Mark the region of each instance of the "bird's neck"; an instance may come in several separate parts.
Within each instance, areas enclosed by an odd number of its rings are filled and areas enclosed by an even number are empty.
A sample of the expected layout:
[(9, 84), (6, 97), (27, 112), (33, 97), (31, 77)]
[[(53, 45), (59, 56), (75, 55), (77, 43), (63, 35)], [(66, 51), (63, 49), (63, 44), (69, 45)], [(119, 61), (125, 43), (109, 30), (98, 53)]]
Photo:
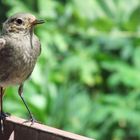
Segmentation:
[(2, 35), (10, 36), (11, 37), (15, 38), (27, 36), (33, 36), (34, 32), (34, 28), (32, 26), (32, 28), (28, 30), (23, 30), (25, 31), (21, 30), (16, 30), (18, 31), (12, 30), (7, 30), (9, 29), (5, 30), (2, 30)]

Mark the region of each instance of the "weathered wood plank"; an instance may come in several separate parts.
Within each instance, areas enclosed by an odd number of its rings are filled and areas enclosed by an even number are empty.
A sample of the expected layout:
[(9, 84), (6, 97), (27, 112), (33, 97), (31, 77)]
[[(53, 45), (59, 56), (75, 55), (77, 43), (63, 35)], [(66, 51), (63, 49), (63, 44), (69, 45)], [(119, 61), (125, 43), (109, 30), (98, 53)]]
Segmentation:
[(93, 139), (85, 137), (75, 134), (61, 130), (51, 127), (42, 124), (36, 123), (35, 122), (32, 126), (31, 123), (23, 123), (26, 121), (23, 119), (12, 116), (9, 117), (8, 116), (4, 123), (4, 134), (0, 133), (0, 140), (32, 140), (30, 139), (37, 140), (93, 140)]

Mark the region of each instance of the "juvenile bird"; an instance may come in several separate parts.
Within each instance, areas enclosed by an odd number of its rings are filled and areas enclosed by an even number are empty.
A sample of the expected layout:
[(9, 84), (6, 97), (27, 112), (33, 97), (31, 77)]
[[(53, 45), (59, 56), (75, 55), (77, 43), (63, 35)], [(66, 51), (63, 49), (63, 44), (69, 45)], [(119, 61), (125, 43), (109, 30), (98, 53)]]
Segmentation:
[(8, 18), (3, 24), (2, 33), (0, 37), (0, 100), (1, 104), (0, 109), (0, 120), (4, 120), (6, 116), (7, 115), (3, 112), (2, 97), (3, 99), (4, 89), (7, 87), (11, 85), (19, 85), (18, 93), (27, 109), (32, 123), (34, 120), (33, 116), (30, 111), (24, 99), (22, 94), (23, 92), (23, 85), (24, 83), (28, 78), (31, 74), (33, 70), (38, 57), (40, 55), (41, 49), (40, 41), (34, 33), (34, 27), (35, 25), (44, 23), (44, 21), (42, 20), (37, 20), (35, 16), (31, 14), (27, 13), (18, 13)]

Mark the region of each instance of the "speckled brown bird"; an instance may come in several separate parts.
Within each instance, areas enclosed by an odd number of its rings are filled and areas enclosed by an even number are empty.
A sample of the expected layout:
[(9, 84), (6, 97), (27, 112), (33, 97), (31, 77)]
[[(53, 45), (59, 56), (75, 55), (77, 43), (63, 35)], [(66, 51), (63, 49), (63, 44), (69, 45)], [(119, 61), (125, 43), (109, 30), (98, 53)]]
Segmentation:
[(9, 86), (14, 85), (19, 85), (19, 87), (18, 92), (29, 113), (32, 123), (34, 119), (22, 95), (23, 91), (23, 85), (25, 81), (31, 74), (33, 70), (38, 57), (40, 55), (41, 49), (40, 41), (34, 33), (34, 29), (35, 25), (44, 23), (44, 21), (42, 20), (37, 20), (35, 16), (31, 14), (27, 13), (18, 13), (8, 18), (3, 24), (2, 33), (0, 37), (0, 97), (1, 105), (0, 118), (1, 120), (5, 119), (6, 115), (3, 111), (2, 102), (2, 98), (4, 93), (4, 89)]

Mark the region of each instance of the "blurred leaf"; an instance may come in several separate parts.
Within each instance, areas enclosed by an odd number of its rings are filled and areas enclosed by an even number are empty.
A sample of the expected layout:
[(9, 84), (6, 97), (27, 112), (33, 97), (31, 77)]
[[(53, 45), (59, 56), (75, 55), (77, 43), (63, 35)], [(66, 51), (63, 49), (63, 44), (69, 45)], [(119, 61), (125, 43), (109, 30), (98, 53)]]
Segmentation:
[[(140, 37), (139, 33), (140, 29), (140, 4), (139, 0), (96, 0), (58, 0), (27, 0), (23, 1), (19, 0), (2, 0), (0, 3), (1, 23), (5, 20), (7, 15), (8, 16), (18, 12), (29, 12), (46, 21), (44, 25), (39, 26), (35, 29), (35, 33), (40, 39), (42, 48), (42, 52), (37, 62), (37, 64), (31, 76), (32, 77), (25, 82), (24, 93), (24, 97), (36, 119), (46, 124), (69, 131), (101, 140), (107, 139), (108, 140), (138, 140), (140, 137), (139, 130), (140, 132), (140, 101), (140, 54)], [(4, 100), (4, 107), (5, 111), (21, 117), (28, 118), (28, 114), (26, 109), (18, 95), (17, 88), (10, 87), (6, 90), (6, 94)]]

